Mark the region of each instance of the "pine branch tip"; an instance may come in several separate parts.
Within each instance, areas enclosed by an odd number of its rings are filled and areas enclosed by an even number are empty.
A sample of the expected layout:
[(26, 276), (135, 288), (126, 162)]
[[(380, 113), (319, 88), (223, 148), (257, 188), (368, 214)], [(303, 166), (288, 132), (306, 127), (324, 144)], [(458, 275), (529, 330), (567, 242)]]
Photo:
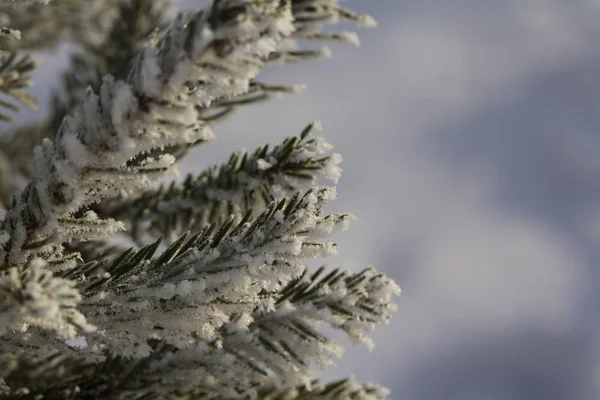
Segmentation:
[(315, 120), (312, 124), (312, 128), (317, 131), (322, 131), (323, 129), (323, 127), (322, 120)]
[(339, 39), (344, 43), (352, 45), (359, 47), (360, 45), (360, 40), (358, 34), (354, 32), (343, 32), (339, 33)]
[(318, 56), (324, 58), (328, 58), (328, 59), (333, 57), (333, 55), (332, 50), (327, 46), (323, 46), (325, 47), (321, 47), (318, 51)]
[(292, 91), (295, 93), (300, 93), (307, 89), (308, 85), (306, 84), (296, 84), (292, 85)]
[(362, 28), (373, 28), (377, 27), (378, 23), (372, 16), (368, 15), (361, 15), (357, 20), (358, 26)]

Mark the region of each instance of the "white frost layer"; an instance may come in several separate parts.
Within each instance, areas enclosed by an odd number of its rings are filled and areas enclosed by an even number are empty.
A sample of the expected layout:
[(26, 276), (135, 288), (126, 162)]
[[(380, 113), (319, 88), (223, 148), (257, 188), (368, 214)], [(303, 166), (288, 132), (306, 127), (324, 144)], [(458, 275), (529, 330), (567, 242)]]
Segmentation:
[[(135, 157), (155, 149), (184, 145), (213, 138), (212, 130), (196, 118), (194, 107), (199, 103), (209, 103), (215, 99), (239, 94), (248, 90), (249, 83), (258, 73), (266, 58), (294, 29), (290, 8), (277, 10), (268, 4), (259, 3), (246, 8), (247, 17), (221, 26), (212, 27), (201, 12), (189, 19), (178, 18), (162, 39), (147, 46), (135, 60), (133, 70), (126, 82), (115, 81), (111, 76), (105, 77), (99, 94), (88, 93), (73, 113), (64, 119), (54, 143), (46, 141), (37, 149), (34, 157), (35, 185), (29, 196), (6, 215), (8, 222), (1, 226), (10, 234), (8, 256), (4, 249), (0, 249), (0, 260), (6, 260), (13, 264), (23, 264), (28, 253), (20, 250), (34, 225), (38, 237), (43, 238), (54, 231), (54, 245), (66, 237), (57, 219), (82, 207), (110, 196), (134, 192), (148, 185), (166, 172), (175, 160), (164, 156), (156, 160), (151, 168), (149, 164), (127, 168), (125, 163)], [(23, 222), (21, 209), (29, 209), (36, 223)], [(190, 83), (203, 82), (191, 91)], [(38, 254), (50, 250), (47, 246), (37, 250)], [(106, 232), (106, 236), (116, 231), (113, 225)]]
[(76, 308), (81, 299), (80, 295), (72, 281), (53, 277), (42, 259), (34, 259), (27, 264), (26, 268), (18, 267), (13, 267), (7, 270), (0, 278), (0, 334), (5, 334), (10, 330), (17, 330), (24, 326), (32, 325), (54, 330), (59, 334), (65, 337), (75, 337), (77, 330), (90, 331), (95, 329)]

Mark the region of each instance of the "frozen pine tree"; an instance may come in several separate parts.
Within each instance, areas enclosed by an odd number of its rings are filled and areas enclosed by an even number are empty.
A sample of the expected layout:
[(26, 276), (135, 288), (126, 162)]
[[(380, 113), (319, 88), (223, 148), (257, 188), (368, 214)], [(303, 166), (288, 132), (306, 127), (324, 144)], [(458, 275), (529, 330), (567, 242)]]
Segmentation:
[[(5, 122), (0, 144), (0, 399), (387, 399), (387, 389), (351, 378), (329, 383), (318, 382), (315, 367), (330, 365), (343, 349), (322, 330), (328, 325), (347, 334), (352, 340), (372, 346), (368, 334), (375, 326), (389, 322), (399, 290), (392, 280), (370, 268), (354, 274), (338, 269), (306, 267), (305, 260), (331, 258), (338, 252), (329, 236), (346, 229), (354, 217), (350, 214), (328, 214), (325, 206), (337, 196), (334, 187), (320, 185), (339, 180), (341, 158), (319, 134), (320, 123), (312, 122), (275, 146), (266, 145), (250, 152), (234, 152), (228, 160), (168, 185), (159, 180), (174, 172), (178, 161), (214, 137), (213, 128), (235, 110), (302, 88), (260, 81), (258, 75), (262, 67), (329, 56), (329, 48), (309, 45), (316, 41), (358, 42), (355, 33), (328, 31), (325, 27), (346, 19), (364, 27), (374, 26), (374, 20), (341, 7), (337, 0), (216, 0), (204, 10), (175, 14), (169, 0), (59, 0), (4, 2), (0, 6), (0, 48), (0, 116)], [(36, 64), (30, 53), (42, 49), (53, 49), (63, 40), (77, 47), (46, 118), (17, 126), (8, 123), (23, 104), (35, 110), (36, 100), (28, 91)]]

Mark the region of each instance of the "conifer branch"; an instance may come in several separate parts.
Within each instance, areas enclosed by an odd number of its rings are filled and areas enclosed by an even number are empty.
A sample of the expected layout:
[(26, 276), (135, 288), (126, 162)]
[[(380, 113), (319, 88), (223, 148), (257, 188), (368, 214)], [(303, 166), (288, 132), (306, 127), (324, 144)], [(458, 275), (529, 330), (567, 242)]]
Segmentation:
[[(0, 186), (0, 200), (4, 200), (4, 208), (10, 208), (10, 197), (15, 189), (23, 190), (18, 183), (32, 179), (31, 159), (34, 147), (40, 144), (43, 138), (54, 139), (64, 117), (75, 108), (90, 88), (97, 93), (101, 86), (103, 77), (109, 74), (118, 79), (126, 79), (133, 59), (150, 35), (157, 27), (166, 25), (166, 17), (170, 2), (166, 0), (123, 0), (115, 3), (116, 12), (112, 11), (111, 28), (101, 35), (107, 38), (97, 43), (85, 42), (80, 43), (82, 50), (71, 57), (71, 68), (62, 75), (63, 94), (54, 94), (49, 105), (51, 111), (47, 119), (24, 126), (20, 126), (0, 137), (0, 149), (5, 150), (5, 158), (0, 153), (0, 162), (13, 172), (4, 178), (0, 177), (0, 183), (7, 182)], [(60, 9), (71, 7), (68, 3), (61, 2), (51, 5)]]
[[(35, 149), (32, 169), (12, 159), (28, 145), (26, 141), (18, 142), (0, 158), (0, 165), (32, 178), (0, 221), (0, 398), (41, 399), (68, 398), (124, 400), (159, 399), (386, 399), (386, 389), (348, 379), (324, 385), (314, 381), (312, 364), (328, 365), (343, 349), (320, 330), (323, 323), (344, 332), (354, 341), (372, 346), (368, 333), (377, 325), (386, 324), (395, 310), (392, 300), (401, 292), (392, 280), (370, 268), (354, 274), (320, 268), (311, 273), (302, 260), (337, 255), (337, 248), (329, 239), (334, 232), (346, 229), (353, 216), (349, 214), (325, 215), (323, 209), (335, 195), (335, 188), (315, 187), (319, 177), (338, 180), (340, 156), (328, 153), (330, 146), (322, 139), (309, 136), (315, 124), (271, 150), (265, 145), (253, 153), (235, 152), (229, 162), (172, 187), (147, 190), (151, 183), (168, 173), (189, 148), (213, 137), (207, 123), (219, 120), (241, 106), (266, 100), (278, 93), (293, 91), (298, 88), (260, 83), (254, 79), (262, 66), (328, 55), (328, 50), (298, 49), (290, 45), (297, 40), (334, 40), (359, 44), (354, 33), (325, 33), (322, 26), (345, 18), (367, 27), (375, 21), (340, 7), (337, 0), (215, 0), (207, 11), (180, 14), (168, 28), (161, 27), (168, 0), (157, 3), (146, 0), (105, 0), (97, 3), (112, 28), (90, 29), (91, 36), (81, 39), (86, 53), (73, 59), (75, 75), (66, 81), (68, 100), (57, 104), (54, 114), (44, 126), (52, 135)], [(145, 243), (144, 230), (152, 242), (134, 251), (104, 239), (127, 227), (114, 217), (124, 219), (139, 244)], [(47, 45), (80, 29), (54, 27), (46, 40), (28, 42), (30, 46)], [(80, 4), (66, 0), (52, 12), (81, 13)], [(98, 37), (107, 37), (106, 45), (99, 45)]]
[(10, 268), (0, 279), (0, 335), (6, 334), (8, 330), (23, 331), (29, 324), (53, 330), (64, 336), (74, 336), (77, 331), (91, 330), (93, 328), (86, 321), (84, 316), (76, 309), (81, 298), (72, 281), (53, 277), (52, 273), (41, 259), (34, 259), (24, 266)]
[(293, 195), (297, 191), (314, 186), (321, 177), (337, 182), (341, 173), (339, 166), (342, 157), (337, 153), (327, 154), (331, 147), (322, 137), (312, 137), (312, 132), (320, 127), (320, 123), (312, 123), (306, 127), (300, 135), (288, 138), (270, 150), (268, 145), (259, 147), (252, 153), (241, 151), (232, 154), (228, 162), (221, 165), (213, 165), (194, 178), (191, 174), (181, 183), (174, 183), (143, 192), (140, 196), (117, 200), (95, 210), (103, 217), (117, 219), (126, 223), (133, 238), (139, 245), (162, 236), (170, 243), (186, 231), (197, 231), (210, 224), (220, 224), (232, 215), (237, 223), (249, 211), (259, 214), (275, 199)]
[[(104, 81), (98, 96), (90, 92), (74, 112), (63, 121), (54, 143), (46, 141), (36, 149), (34, 179), (15, 200), (0, 226), (7, 238), (0, 248), (0, 269), (6, 271), (13, 266), (23, 265), (31, 257), (60, 249), (60, 243), (74, 239), (77, 231), (61, 225), (61, 218), (73, 218), (73, 214), (83, 207), (104, 198), (143, 187), (165, 173), (175, 160), (167, 154), (154, 158), (139, 158), (143, 153), (165, 146), (209, 139), (212, 134), (204, 124), (198, 121), (193, 111), (196, 104), (205, 104), (219, 98), (245, 92), (251, 79), (258, 73), (264, 58), (293, 30), (289, 3), (256, 1), (248, 2), (215, 2), (209, 11), (179, 17), (161, 39), (154, 42), (140, 53), (126, 82), (116, 81), (109, 75)], [(108, 229), (107, 234), (121, 227), (117, 224), (95, 224), (95, 215), (89, 213), (80, 221), (99, 234)]]
[[(233, 314), (248, 313), (263, 304), (272, 302), (271, 297), (287, 282), (299, 276), (306, 268), (298, 261), (304, 258), (327, 257), (336, 254), (335, 244), (322, 240), (336, 231), (346, 229), (352, 216), (346, 214), (321, 216), (322, 206), (336, 194), (332, 188), (322, 188), (315, 192), (310, 191), (303, 195), (273, 203), (258, 218), (252, 219), (249, 214), (235, 226), (231, 218), (220, 226), (213, 225), (190, 237), (184, 235), (157, 257), (153, 257), (161, 241), (155, 242), (135, 252), (131, 249), (110, 262), (93, 262), (58, 274), (61, 278), (78, 280), (78, 287), (85, 297), (81, 308), (94, 324), (101, 326), (112, 324), (111, 334), (93, 338), (100, 341), (111, 340), (110, 347), (124, 355), (145, 356), (149, 350), (144, 344), (150, 336), (163, 338), (166, 342), (180, 347), (194, 337), (212, 337), (216, 329), (231, 318)], [(153, 320), (164, 321), (160, 328), (144, 325)], [(111, 312), (107, 315), (100, 311), (109, 303)], [(140, 322), (139, 313), (142, 309), (145, 316)], [(194, 319), (184, 318), (187, 313), (194, 315)], [(113, 313), (118, 311), (116, 320)]]
[[(250, 399), (250, 393), (239, 393), (229, 397), (222, 397), (222, 393), (228, 389), (226, 383), (222, 382), (223, 390), (215, 392), (213, 388), (199, 384), (194, 388), (186, 390), (176, 389), (162, 390), (158, 387), (161, 381), (159, 373), (152, 373), (152, 363), (169, 353), (165, 348), (159, 348), (152, 357), (142, 360), (129, 360), (107, 354), (106, 359), (100, 362), (94, 362), (81, 358), (72, 358), (58, 352), (51, 352), (35, 357), (23, 355), (5, 354), (0, 355), (0, 377), (0, 396), (5, 395), (24, 400), (43, 398), (67, 398), (125, 400), (152, 400), (156, 399), (183, 400), (214, 400), (223, 398), (245, 400)], [(322, 400), (337, 399), (360, 400), (382, 400), (388, 398), (389, 391), (376, 384), (356, 382), (353, 378), (349, 378), (324, 384), (314, 380), (307, 385), (284, 389), (273, 387), (259, 389), (258, 398), (265, 400)]]
[(261, 393), (260, 398), (266, 400), (323, 400), (336, 399), (359, 400), (383, 400), (388, 398), (390, 391), (376, 384), (368, 383), (359, 383), (352, 378), (348, 378), (324, 384), (314, 380), (309, 386), (303, 386), (296, 388), (280, 390), (275, 389)]
[(121, 0), (97, 0), (90, 2), (75, 0), (46, 1), (42, 0), (26, 0), (12, 1), (0, 2), (0, 15), (4, 23), (13, 29), (21, 32), (21, 39), (17, 41), (12, 41), (0, 38), (0, 48), (11, 51), (25, 51), (44, 50), (55, 48), (59, 41), (65, 39), (73, 41), (81, 45), (86, 45), (100, 43), (104, 40), (106, 27), (109, 26), (114, 15), (115, 5)]
[[(22, 89), (32, 87), (31, 77), (32, 71), (37, 67), (37, 63), (28, 55), (19, 56), (17, 53), (0, 51), (0, 93), (13, 98), (33, 111), (37, 111), (37, 99)], [(0, 107), (16, 112), (20, 110), (19, 106), (13, 102), (0, 99)], [(0, 121), (7, 121), (12, 122), (13, 120), (10, 116), (4, 113), (0, 112)]]
[(300, 278), (290, 283), (281, 291), (280, 296), (277, 300), (277, 305), (292, 313), (299, 313), (294, 317), (310, 319), (311, 314), (324, 318), (320, 311), (328, 310), (327, 320), (330, 325), (344, 331), (352, 340), (363, 343), (372, 349), (373, 343), (363, 333), (373, 330), (377, 324), (387, 324), (396, 308), (391, 301), (391, 295), (400, 295), (400, 289), (389, 279), (382, 274), (378, 274), (373, 268), (368, 268), (356, 274), (348, 274), (338, 269), (333, 270), (319, 280), (326, 268), (320, 267), (309, 278), (305, 274)]
[[(182, 398), (280, 398), (284, 395), (300, 399), (353, 398), (380, 399), (387, 398), (388, 390), (374, 385), (359, 385), (352, 381), (345, 380), (309, 390), (312, 376), (310, 366), (315, 360), (322, 365), (331, 364), (331, 357), (340, 355), (341, 349), (336, 343), (328, 339), (318, 328), (319, 323), (327, 322), (335, 326), (354, 325), (353, 330), (371, 329), (374, 320), (387, 321), (394, 308), (389, 301), (400, 292), (393, 282), (384, 276), (367, 271), (341, 279), (339, 274), (330, 274), (328, 278), (317, 282), (316, 278), (310, 282), (320, 286), (321, 298), (296, 300), (294, 306), (288, 301), (277, 301), (273, 307), (259, 307), (252, 315), (244, 313), (238, 314), (219, 329), (220, 339), (206, 342), (202, 341), (184, 350), (172, 349), (172, 354), (159, 360), (154, 367), (172, 376), (186, 376), (183, 381), (192, 376), (203, 377), (197, 388), (181, 390), (195, 395)], [(350, 307), (362, 308), (362, 316), (352, 316), (346, 313)], [(329, 297), (329, 304), (322, 308), (319, 304), (325, 297)], [(223, 381), (238, 383), (223, 386)], [(282, 299), (283, 290), (276, 297)]]
[[(6, 394), (11, 398), (27, 400), (41, 399), (99, 399), (122, 400), (143, 400), (168, 398), (162, 391), (146, 389), (145, 385), (152, 378), (143, 376), (143, 372), (147, 369), (153, 358), (132, 361), (106, 353), (104, 361), (96, 362), (80, 357), (70, 357), (57, 351), (36, 355), (4, 353), (0, 357), (0, 384), (4, 381)], [(160, 379), (154, 376), (155, 381)]]
[[(52, 111), (50, 117), (43, 122), (19, 128), (5, 136), (4, 141), (9, 143), (11, 151), (8, 160), (12, 165), (12, 170), (17, 171), (26, 179), (31, 179), (30, 160), (33, 148), (44, 138), (53, 139), (65, 114), (76, 105), (85, 94), (86, 88), (90, 87), (95, 91), (99, 90), (104, 75), (110, 74), (119, 79), (123, 78), (132, 58), (151, 32), (155, 34), (163, 29), (170, 0), (127, 0), (112, 4), (110, 0), (105, 0), (101, 10), (107, 9), (104, 25), (112, 27), (96, 34), (104, 39), (95, 41), (81, 40), (82, 51), (71, 58), (71, 70), (64, 74), (63, 79), (66, 101), (56, 94), (50, 104)], [(358, 37), (353, 32), (341, 32), (333, 34), (322, 34), (323, 25), (336, 23), (341, 19), (353, 20), (361, 27), (373, 26), (374, 22), (371, 17), (357, 14), (339, 7), (338, 0), (291, 0), (295, 31), (291, 33), (288, 40), (284, 40), (265, 62), (271, 65), (276, 65), (330, 56), (332, 52), (326, 47), (315, 49), (297, 49), (297, 41), (313, 40), (326, 41), (339, 41), (358, 45)], [(220, 99), (197, 107), (199, 119), (212, 124), (225, 118), (241, 107), (266, 101), (286, 93), (296, 93), (304, 89), (304, 85), (289, 85), (273, 84), (251, 81), (248, 92), (231, 97)], [(187, 144), (183, 146), (172, 146), (165, 149), (179, 160), (187, 154), (191, 146)], [(66, 15), (77, 12), (77, 6), (61, 2), (50, 5), (58, 8)], [(19, 187), (13, 182), (12, 187)], [(111, 3), (116, 12), (110, 8)], [(24, 142), (23, 137), (29, 138)]]
[[(330, 41), (346, 43), (357, 45), (360, 43), (357, 35), (353, 32), (323, 33), (324, 25), (335, 24), (343, 20), (354, 21), (360, 28), (369, 28), (376, 25), (375, 20), (368, 15), (360, 15), (339, 6), (339, 0), (290, 0), (293, 18), (294, 30), (288, 38), (282, 42), (276, 50), (269, 55), (266, 64), (272, 66), (327, 57), (331, 57), (331, 51), (328, 47), (314, 48), (299, 48), (299, 42), (310, 41)], [(271, 84), (257, 81), (253, 81), (248, 92), (234, 97), (215, 101), (208, 105), (202, 105), (197, 108), (201, 118), (206, 122), (213, 123), (221, 120), (229, 116), (235, 111), (242, 107), (259, 103), (278, 97), (282, 94), (289, 93), (297, 93), (303, 90), (305, 86), (297, 84), (293, 85)], [(186, 155), (190, 147), (171, 149), (178, 159)]]
[[(65, 273), (63, 277), (75, 279), (79, 275), (87, 277), (79, 283), (85, 298), (81, 307), (96, 325), (107, 326), (105, 318), (110, 318), (112, 325), (102, 336), (88, 335), (89, 343), (103, 344), (125, 356), (146, 358), (154, 354), (153, 341), (157, 340), (171, 348), (170, 355), (159, 359), (154, 368), (172, 377), (182, 374), (195, 374), (204, 378), (205, 390), (223, 398), (237, 398), (255, 387), (298, 386), (312, 377), (310, 366), (314, 360), (326, 366), (332, 357), (340, 355), (341, 348), (318, 331), (318, 324), (325, 322), (344, 331), (353, 339), (371, 345), (366, 335), (376, 324), (387, 323), (394, 308), (390, 298), (400, 292), (391, 280), (369, 269), (357, 274), (347, 275), (336, 270), (321, 278), (323, 267), (309, 277), (299, 259), (335, 254), (335, 248), (329, 243), (321, 241), (335, 231), (346, 228), (350, 216), (344, 214), (320, 216), (323, 205), (335, 195), (328, 187), (288, 200), (274, 203), (257, 219), (244, 221), (233, 228), (231, 219), (217, 229), (213, 227), (188, 238), (184, 235), (157, 257), (153, 256), (160, 242), (155, 242), (136, 252), (129, 251), (110, 263), (91, 263)], [(211, 375), (237, 382), (238, 386), (218, 387), (208, 384)], [(162, 321), (160, 326), (151, 321)]]
[(168, 28), (167, 16), (171, 5), (171, 0), (121, 0), (116, 5), (116, 15), (106, 33), (103, 41), (96, 44), (89, 44), (85, 46), (71, 57), (71, 68), (63, 76), (63, 84), (66, 95), (66, 104), (62, 108), (70, 109), (80, 101), (89, 86), (97, 93), (102, 83), (102, 78), (106, 75), (111, 75), (117, 79), (126, 79), (133, 60), (136, 55), (149, 39), (157, 36)]
[[(20, 111), (19, 102), (33, 111), (37, 111), (37, 99), (23, 89), (27, 88), (32, 86), (31, 79), (31, 72), (38, 66), (28, 55), (18, 56), (17, 52), (8, 52), (0, 48), (0, 93), (7, 97), (11, 97), (18, 102), (17, 104), (8, 99), (0, 99), (0, 107), (15, 112)], [(0, 146), (0, 212), (9, 208), (10, 197), (17, 188), (15, 182), (14, 176), (17, 171), (11, 163), (12, 154), (8, 151), (8, 146)], [(0, 29), (0, 38), (7, 38), (13, 41), (20, 40), (21, 35), (20, 31), (4, 27)], [(9, 122), (13, 122), (13, 117), (0, 111), (0, 121)], [(6, 136), (0, 136), (0, 144), (6, 141)]]
[[(327, 338), (319, 329), (320, 323), (327, 323), (333, 327), (343, 330), (354, 340), (364, 343), (371, 348), (373, 343), (365, 334), (373, 329), (376, 325), (388, 322), (395, 308), (390, 299), (401, 292), (389, 278), (370, 269), (357, 274), (347, 276), (334, 270), (318, 282), (317, 278), (324, 269), (319, 269), (307, 280), (301, 278), (289, 284), (275, 296), (275, 305), (272, 309), (264, 307), (256, 310), (252, 315), (241, 315), (220, 329), (223, 336), (222, 341), (213, 345), (224, 353), (234, 356), (236, 360), (235, 365), (246, 365), (246, 369), (254, 372), (254, 380), (260, 382), (259, 386), (268, 386), (270, 378), (275, 386), (291, 387), (308, 381), (312, 377), (311, 364), (315, 362), (324, 367), (332, 363), (331, 358), (341, 356), (341, 347), (334, 341)], [(207, 362), (213, 354), (206, 354), (201, 362)]]
[[(112, 353), (122, 350), (123, 341), (130, 343), (124, 355), (137, 357), (139, 361), (127, 361), (111, 356), (111, 378), (93, 373), (84, 377), (90, 390), (112, 391), (119, 387), (115, 398), (136, 398), (142, 394), (150, 396), (155, 392), (171, 393), (172, 398), (218, 398), (247, 399), (260, 388), (263, 398), (283, 395), (317, 399), (339, 393), (376, 399), (384, 398), (385, 390), (344, 381), (318, 388), (312, 393), (306, 388), (283, 391), (277, 388), (302, 385), (311, 381), (311, 361), (328, 364), (330, 357), (339, 355), (340, 348), (317, 330), (319, 322), (327, 322), (364, 341), (363, 331), (372, 329), (374, 324), (388, 321), (392, 308), (390, 297), (399, 293), (392, 281), (370, 270), (347, 276), (337, 270), (320, 279), (322, 268), (307, 278), (305, 267), (294, 260), (301, 258), (332, 254), (333, 246), (318, 240), (346, 227), (348, 217), (343, 215), (320, 216), (323, 205), (335, 195), (331, 189), (323, 188), (289, 200), (274, 203), (259, 218), (242, 222), (235, 227), (229, 222), (217, 229), (207, 229), (188, 240), (185, 236), (165, 250), (159, 257), (152, 257), (159, 244), (155, 243), (133, 253), (129, 251), (110, 263), (91, 263), (62, 273), (63, 279), (86, 275), (79, 285), (86, 298), (82, 307), (96, 324), (103, 313), (113, 324), (100, 336), (86, 335), (92, 352), (98, 343), (109, 344)], [(79, 367), (79, 371), (96, 371), (103, 368), (101, 364)], [(192, 376), (201, 378), (185, 380), (192, 386), (186, 387), (175, 378)], [(126, 340), (125, 334), (143, 333), (147, 335)], [(63, 359), (61, 363), (80, 365), (77, 359)], [(163, 321), (162, 325), (144, 326), (152, 321)], [(78, 378), (79, 374), (66, 374), (69, 379)], [(126, 383), (119, 371), (127, 371)], [(244, 266), (249, 273), (238, 273)], [(4, 373), (10, 383), (11, 373)], [(85, 387), (82, 380), (76, 387)], [(224, 386), (221, 382), (236, 382)], [(57, 383), (55, 376), (50, 387)], [(106, 383), (94, 381), (100, 378)]]

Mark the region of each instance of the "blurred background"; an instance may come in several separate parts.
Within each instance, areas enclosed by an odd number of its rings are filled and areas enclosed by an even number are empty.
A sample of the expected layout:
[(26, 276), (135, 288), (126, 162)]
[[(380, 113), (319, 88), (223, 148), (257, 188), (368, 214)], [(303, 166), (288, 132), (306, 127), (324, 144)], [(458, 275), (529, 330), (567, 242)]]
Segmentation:
[[(397, 314), (389, 326), (378, 329), (374, 335), (377, 347), (371, 352), (348, 343), (346, 355), (322, 377), (329, 379), (355, 374), (358, 380), (379, 382), (392, 389), (392, 400), (590, 400), (600, 398), (600, 343), (598, 309), (600, 302), (600, 92), (600, 45), (600, 0), (347, 0), (343, 6), (374, 16), (379, 22), (378, 28), (360, 32), (362, 47), (333, 46), (333, 59), (265, 70), (261, 78), (267, 82), (308, 83), (308, 91), (242, 110), (216, 128), (217, 141), (198, 148), (182, 165), (183, 174), (226, 159), (231, 151), (279, 141), (298, 132), (310, 121), (322, 119), (325, 136), (344, 157), (344, 174), (338, 186), (338, 198), (328, 211), (352, 211), (359, 217), (349, 231), (336, 237), (341, 255), (328, 263), (356, 270), (372, 264), (395, 279), (403, 290)], [(67, 49), (62, 47), (58, 56), (45, 56), (45, 65), (37, 71), (35, 93), (45, 101), (56, 84), (56, 71), (68, 67)], [(179, 0), (182, 8), (198, 8), (207, 1)]]

